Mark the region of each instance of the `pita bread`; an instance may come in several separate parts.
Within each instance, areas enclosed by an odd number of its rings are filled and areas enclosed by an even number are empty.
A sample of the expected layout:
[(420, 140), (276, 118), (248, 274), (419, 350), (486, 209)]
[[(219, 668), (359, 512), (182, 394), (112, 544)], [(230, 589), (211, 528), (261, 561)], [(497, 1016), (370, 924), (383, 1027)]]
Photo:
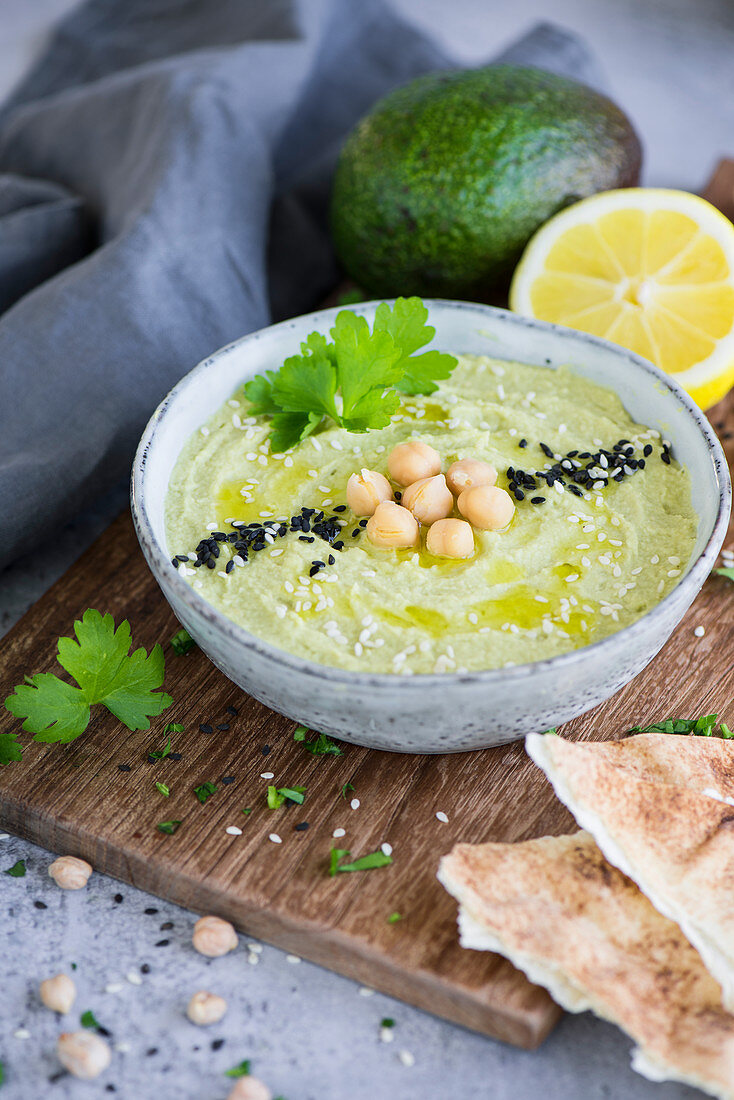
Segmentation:
[(734, 1017), (722, 1008), (719, 987), (677, 925), (663, 917), (629, 879), (605, 860), (589, 833), (581, 832), (571, 836), (549, 837), (513, 844), (458, 845), (441, 862), (438, 878), (460, 904), (459, 929), (463, 947), (496, 951), (507, 957), (533, 981), (544, 986), (561, 1005), (574, 1013), (588, 1009), (625, 1029), (639, 1046), (633, 1056), (633, 1068), (654, 1081), (673, 1080), (696, 1086), (723, 1100), (734, 1100)]
[(661, 734), (643, 734), (618, 742), (571, 742), (554, 735), (528, 735), (526, 750), (547, 775), (561, 801), (568, 806), (580, 826), (589, 831), (608, 860), (634, 880), (661, 913), (676, 921), (722, 988), (724, 1005), (734, 1012), (734, 746), (723, 739)]

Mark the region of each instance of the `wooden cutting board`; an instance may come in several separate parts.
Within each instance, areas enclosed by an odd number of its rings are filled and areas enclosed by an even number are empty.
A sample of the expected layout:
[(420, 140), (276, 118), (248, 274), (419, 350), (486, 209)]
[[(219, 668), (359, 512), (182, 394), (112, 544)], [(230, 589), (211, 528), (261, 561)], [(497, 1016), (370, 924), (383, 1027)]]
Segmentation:
[[(134, 646), (165, 643), (166, 687), (175, 702), (149, 732), (131, 733), (98, 707), (86, 735), (67, 747), (29, 743), (22, 762), (0, 770), (0, 825), (53, 851), (83, 856), (98, 870), (191, 909), (228, 917), (242, 930), (450, 1020), (523, 1047), (535, 1047), (561, 1015), (549, 997), (498, 956), (461, 950), (456, 937), (456, 905), (434, 878), (438, 860), (456, 841), (515, 841), (574, 829), (574, 822), (519, 744), (474, 753), (428, 757), (396, 755), (347, 746), (342, 756), (312, 757), (293, 738), (294, 724), (264, 707), (230, 683), (198, 650), (176, 658), (167, 642), (178, 626), (144, 562), (128, 516), (124, 514), (34, 606), (0, 644), (0, 700), (29, 673), (60, 670), (55, 661), (55, 642), (89, 606), (131, 621)], [(734, 694), (734, 584), (712, 576), (675, 635), (648, 668), (614, 698), (561, 729), (565, 737), (611, 738), (642, 721), (717, 712), (732, 722)], [(355, 859), (388, 841), (394, 848), (392, 867), (329, 878), (328, 863), (331, 845), (350, 849)], [(305, 806), (268, 810), (264, 772), (274, 772), (273, 784), (307, 787)], [(710, 414), (731, 461), (734, 456), (734, 394)], [(173, 748), (182, 757), (150, 764), (147, 753), (164, 745), (163, 726), (169, 720), (184, 723), (185, 733), (173, 737)], [(192, 792), (195, 785), (214, 780), (219, 791), (202, 806)], [(158, 821), (182, 819), (175, 836), (161, 834)], [(0, 733), (18, 724), (4, 711), (0, 712)], [(157, 779), (171, 787), (167, 800), (153, 786)], [(343, 839), (331, 839), (335, 828), (347, 829)], [(355, 787), (344, 800), (341, 787), (349, 782)], [(231, 824), (243, 829), (238, 837), (225, 831)], [(700, 639), (692, 631), (701, 624), (707, 631)], [(394, 911), (403, 915), (396, 924), (387, 920)]]

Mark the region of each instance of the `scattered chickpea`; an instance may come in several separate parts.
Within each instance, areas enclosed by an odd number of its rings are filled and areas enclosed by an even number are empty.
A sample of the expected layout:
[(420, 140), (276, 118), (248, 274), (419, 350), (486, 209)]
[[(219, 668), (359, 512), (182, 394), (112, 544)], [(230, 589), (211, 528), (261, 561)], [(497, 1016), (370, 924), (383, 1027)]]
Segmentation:
[(46, 979), (40, 983), (40, 997), (43, 1004), (50, 1009), (61, 1014), (67, 1014), (72, 1007), (76, 997), (76, 989), (75, 984), (71, 978), (65, 974), (61, 973), (54, 977)]
[(260, 1079), (248, 1075), (238, 1079), (228, 1096), (228, 1100), (272, 1100), (272, 1094), (270, 1090)]
[(382, 502), (393, 500), (393, 490), (387, 478), (378, 472), (363, 468), (360, 474), (352, 474), (348, 481), (346, 491), (346, 502), (354, 514), (361, 517), (372, 516), (377, 506)]
[(454, 495), (458, 496), (467, 489), (480, 485), (495, 485), (497, 478), (497, 471), (491, 464), (474, 458), (463, 458), (451, 464), (446, 476), (448, 486)]
[(202, 917), (195, 923), (192, 941), (194, 947), (199, 953), (209, 957), (220, 957), (235, 949), (239, 943), (233, 924), (218, 917), (209, 915)]
[(407, 548), (415, 546), (419, 540), (419, 534), (418, 523), (410, 511), (394, 502), (383, 502), (376, 509), (366, 526), (366, 533), (370, 542), (376, 546), (392, 548)]
[(454, 498), (446, 483), (443, 473), (416, 481), (404, 490), (402, 501), (403, 506), (411, 512), (419, 522), (429, 525), (450, 515), (454, 506)]
[(205, 1026), (219, 1022), (225, 1014), (227, 1009), (227, 1003), (221, 996), (205, 991), (199, 991), (192, 996), (187, 1007), (187, 1016), (191, 1022), (201, 1026)]
[(426, 544), (427, 551), (436, 556), (461, 559), (471, 557), (474, 551), (474, 537), (470, 524), (461, 519), (447, 518), (436, 522), (428, 530)]
[(388, 458), (388, 471), (393, 480), (402, 486), (408, 486), (421, 479), (431, 477), (439, 473), (441, 469), (441, 458), (437, 451), (426, 443), (419, 441), (400, 443), (394, 447)]
[(460, 495), (457, 503), (460, 512), (475, 527), (485, 530), (499, 530), (508, 526), (514, 514), (515, 506), (509, 494), (504, 490), (495, 486), (481, 485), (467, 489)]
[(76, 890), (85, 887), (92, 873), (93, 869), (89, 863), (79, 858), (71, 856), (62, 856), (53, 861), (48, 869), (48, 873), (60, 888), (70, 890)]
[(90, 1080), (96, 1077), (107, 1068), (111, 1060), (110, 1048), (103, 1038), (89, 1031), (81, 1031), (73, 1033), (62, 1033), (58, 1038), (56, 1047), (57, 1055), (65, 1069), (76, 1077), (85, 1080)]

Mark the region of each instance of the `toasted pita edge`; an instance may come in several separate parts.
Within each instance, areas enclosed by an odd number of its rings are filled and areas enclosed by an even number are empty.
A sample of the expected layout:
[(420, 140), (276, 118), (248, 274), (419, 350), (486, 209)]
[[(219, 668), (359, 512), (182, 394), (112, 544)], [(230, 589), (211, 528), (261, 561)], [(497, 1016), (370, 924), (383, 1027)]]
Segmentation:
[(564, 803), (574, 816), (579, 826), (591, 834), (607, 860), (632, 880), (661, 914), (677, 924), (686, 938), (698, 952), (706, 968), (722, 989), (722, 1002), (727, 1011), (734, 1012), (734, 966), (731, 960), (708, 935), (691, 922), (678, 906), (649, 888), (642, 873), (631, 864), (624, 850), (610, 834), (601, 816), (586, 805), (581, 805), (565, 779), (562, 768), (556, 764), (553, 755), (552, 742), (564, 740), (554, 734), (527, 734), (524, 746), (528, 754), (547, 777), (560, 801)]
[[(461, 946), (475, 950), (487, 950), (500, 954), (526, 975), (530, 981), (545, 988), (554, 1000), (567, 1011), (579, 1013), (589, 1010), (599, 1017), (619, 1027), (636, 1043), (636, 1039), (625, 1030), (624, 1023), (618, 1020), (587, 991), (573, 982), (561, 967), (516, 950), (505, 943), (500, 934), (491, 932), (478, 917), (472, 915), (463, 899), (466, 892), (461, 882), (450, 873), (450, 854), (441, 860), (437, 874), (438, 880), (459, 904), (457, 921)], [(669, 1081), (685, 1084), (701, 1089), (720, 1100), (734, 1100), (734, 1090), (721, 1090), (719, 1086), (703, 1079), (697, 1074), (688, 1074), (656, 1058), (641, 1046), (635, 1045), (631, 1052), (631, 1068), (645, 1078), (658, 1083)]]

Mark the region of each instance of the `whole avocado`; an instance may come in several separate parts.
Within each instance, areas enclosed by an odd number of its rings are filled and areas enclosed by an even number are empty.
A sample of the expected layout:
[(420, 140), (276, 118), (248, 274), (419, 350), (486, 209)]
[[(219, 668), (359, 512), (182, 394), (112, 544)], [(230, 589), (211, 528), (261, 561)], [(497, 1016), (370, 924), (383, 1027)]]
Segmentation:
[(641, 163), (641, 144), (627, 116), (610, 100), (584, 85), (548, 72), (509, 64), (428, 74), (387, 95), (358, 123), (343, 146), (334, 180), (331, 211), (334, 246), (348, 274), (368, 293), (380, 297), (415, 294), (476, 298), (505, 284), (527, 241), (539, 226), (563, 207), (599, 191), (636, 185)]

